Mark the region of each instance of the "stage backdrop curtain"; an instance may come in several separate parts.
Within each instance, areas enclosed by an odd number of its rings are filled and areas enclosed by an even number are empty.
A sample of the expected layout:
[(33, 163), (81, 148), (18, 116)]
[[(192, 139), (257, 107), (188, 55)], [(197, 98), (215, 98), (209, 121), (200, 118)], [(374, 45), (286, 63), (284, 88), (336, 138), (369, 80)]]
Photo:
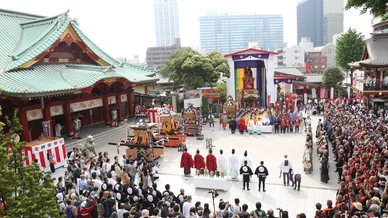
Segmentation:
[(235, 73), (236, 93), (238, 93), (238, 90), (242, 90), (243, 88), (243, 80), (245, 73), (245, 69), (248, 64), (249, 64), (252, 70), (253, 76), (255, 79), (255, 89), (258, 90), (259, 95), (259, 99), (258, 99), (260, 107), (261, 106), (266, 106), (267, 102), (267, 92), (266, 88), (267, 84), (266, 77), (266, 73), (265, 68), (264, 61), (260, 60), (253, 60), (249, 61), (239, 61), (235, 62)]

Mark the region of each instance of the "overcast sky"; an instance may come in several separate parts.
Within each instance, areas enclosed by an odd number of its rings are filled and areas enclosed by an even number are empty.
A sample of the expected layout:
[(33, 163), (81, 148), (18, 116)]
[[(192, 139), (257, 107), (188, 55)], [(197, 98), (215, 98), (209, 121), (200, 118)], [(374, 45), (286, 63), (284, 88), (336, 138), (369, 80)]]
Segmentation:
[[(77, 19), (81, 27), (87, 36), (108, 53), (114, 57), (125, 57), (130, 58), (134, 55), (139, 54), (142, 62), (144, 60), (147, 47), (156, 46), (155, 37), (153, 9), (153, 0), (66, 0), (62, 1), (56, 0), (1, 0), (0, 8), (19, 11), (47, 16), (53, 16), (64, 12), (70, 10), (69, 17)], [(199, 47), (199, 35), (198, 18), (206, 14), (206, 11), (211, 10), (221, 13), (225, 13), (237, 15), (266, 14), (282, 14), (284, 21), (284, 41), (291, 45), (296, 44), (297, 39), (296, 20), (296, 10), (297, 4), (302, 0), (183, 0), (178, 0), (179, 7), (180, 29), (181, 41), (183, 46)], [(354, 28), (361, 32), (367, 37), (371, 31), (371, 20), (372, 16), (368, 14), (362, 15), (356, 10), (345, 11), (344, 32), (350, 27)]]

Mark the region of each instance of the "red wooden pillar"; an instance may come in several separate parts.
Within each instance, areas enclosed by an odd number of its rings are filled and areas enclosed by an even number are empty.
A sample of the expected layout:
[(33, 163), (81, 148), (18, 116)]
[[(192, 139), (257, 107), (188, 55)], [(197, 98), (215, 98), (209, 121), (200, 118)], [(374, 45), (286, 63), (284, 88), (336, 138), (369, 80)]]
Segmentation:
[(51, 137), (55, 137), (53, 130), (53, 123), (51, 117), (50, 107), (46, 105), (45, 104), (45, 108), (43, 110), (43, 116), (45, 121), (49, 121), (50, 125), (50, 135)]
[(122, 93), (118, 93), (116, 96), (116, 103), (117, 107), (118, 119), (121, 121), (123, 118), (122, 109), (121, 94)]
[(104, 120), (106, 124), (110, 124), (110, 120), (111, 122), (109, 107), (108, 96), (104, 96), (103, 99), (103, 110)]
[(26, 111), (22, 108), (19, 108), (18, 110), (20, 122), (21, 126), (22, 124), (23, 129), (21, 133), (21, 138), (22, 140), (27, 142), (31, 142), (29, 127), (29, 123), (28, 123)]
[(129, 117), (134, 117), (134, 107), (133, 103), (134, 99), (133, 90), (134, 89), (130, 88), (127, 94), (127, 98), (128, 108)]
[(65, 129), (67, 133), (69, 136), (73, 136), (74, 133), (72, 116), (70, 108), (70, 102), (68, 101), (67, 100), (63, 106), (65, 119)]
[(376, 71), (376, 78), (375, 76), (376, 80), (376, 84), (375, 85), (377, 89), (380, 89), (381, 79), (381, 74), (382, 76), (381, 71)]

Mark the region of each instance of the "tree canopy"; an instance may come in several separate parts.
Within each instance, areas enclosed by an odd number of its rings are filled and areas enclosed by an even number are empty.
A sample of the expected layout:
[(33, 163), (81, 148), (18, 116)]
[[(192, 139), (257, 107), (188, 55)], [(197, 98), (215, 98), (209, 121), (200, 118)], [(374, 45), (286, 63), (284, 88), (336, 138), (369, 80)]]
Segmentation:
[(226, 100), (227, 91), (227, 87), (225, 82), (222, 82), (218, 83), (215, 89), (220, 96), (220, 102), (224, 103)]
[(324, 71), (322, 79), (323, 80), (323, 84), (325, 88), (329, 88), (333, 87), (334, 88), (338, 88), (341, 86), (344, 79), (344, 74), (340, 68), (336, 67), (330, 67), (332, 68), (328, 68)]
[[(18, 134), (22, 131), (22, 127), (17, 116), (16, 110), (13, 118), (10, 119), (6, 116), (6, 125), (9, 130), (7, 135), (2, 133), (2, 129), (5, 125), (4, 123), (0, 122), (0, 173), (1, 177), (0, 182), (0, 199), (4, 201), (4, 206), (0, 210), (0, 217), (4, 216), (12, 218), (21, 217), (38, 218), (47, 217), (51, 217), (55, 218), (60, 217), (55, 197), (56, 189), (50, 177), (44, 175), (43, 171), (39, 171), (39, 167), (35, 164), (25, 167), (24, 164), (23, 148), (26, 142), (18, 142), (17, 138), (19, 138)], [(1, 107), (0, 109), (0, 117), (1, 115)]]
[(209, 101), (207, 97), (202, 97), (202, 101), (201, 110), (203, 115), (205, 116), (209, 115), (210, 110), (209, 106), (209, 104), (210, 106)]
[(356, 61), (360, 61), (363, 53), (365, 44), (363, 35), (354, 29), (349, 28), (347, 32), (340, 37), (337, 43), (336, 54), (336, 59), (338, 66), (339, 66), (345, 71), (351, 70), (348, 64)]
[(361, 14), (363, 14), (369, 11), (376, 16), (380, 16), (379, 15), (383, 16), (383, 19), (387, 20), (387, 16), (385, 15), (388, 1), (386, 0), (347, 0), (347, 2), (345, 8), (347, 10), (353, 8), (357, 9), (361, 9)]
[(206, 84), (213, 84), (217, 82), (220, 77), (220, 72), (225, 77), (229, 77), (229, 67), (226, 60), (220, 52), (214, 51), (205, 56), (192, 49), (188, 49), (186, 50), (178, 50), (172, 53), (169, 60), (160, 72), (162, 76), (177, 84), (183, 84), (185, 87), (185, 89), (196, 89), (202, 87)]

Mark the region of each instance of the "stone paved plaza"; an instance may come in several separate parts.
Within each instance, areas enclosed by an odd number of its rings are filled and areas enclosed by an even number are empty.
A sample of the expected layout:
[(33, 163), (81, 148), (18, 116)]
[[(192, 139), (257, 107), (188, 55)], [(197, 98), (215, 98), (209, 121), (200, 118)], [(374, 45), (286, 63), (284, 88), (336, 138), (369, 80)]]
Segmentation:
[[(241, 175), (238, 181), (233, 181), (230, 190), (223, 192), (222, 190), (216, 200), (216, 208), (220, 199), (228, 200), (232, 203), (237, 196), (242, 203), (247, 203), (249, 207), (249, 211), (254, 208), (255, 202), (260, 201), (265, 211), (270, 208), (275, 209), (280, 207), (289, 212), (290, 217), (294, 217), (298, 213), (305, 212), (308, 218), (314, 216), (315, 212), (315, 203), (320, 202), (323, 206), (328, 199), (335, 200), (335, 194), (338, 186), (336, 173), (334, 173), (335, 163), (331, 160), (330, 176), (330, 180), (328, 184), (320, 182), (319, 173), (319, 163), (315, 145), (313, 150), (314, 170), (312, 174), (303, 174), (302, 158), (305, 141), (305, 134), (285, 133), (287, 134), (265, 134), (260, 136), (244, 134), (242, 135), (238, 134), (231, 135), (229, 131), (221, 130), (219, 125), (216, 124), (214, 128), (205, 127), (203, 132), (206, 138), (212, 138), (215, 146), (213, 153), (218, 156), (220, 148), (224, 150), (224, 155), (228, 156), (234, 147), (237, 155), (242, 156), (246, 149), (248, 152), (248, 156), (251, 160), (253, 165), (253, 172), (262, 159), (269, 170), (269, 176), (266, 182), (266, 188), (267, 192), (257, 192), (258, 179), (254, 175), (250, 191), (242, 191), (242, 180)], [(164, 156), (158, 160), (161, 166), (161, 177), (157, 182), (160, 190), (164, 190), (164, 184), (170, 184), (174, 193), (178, 194), (180, 188), (184, 188), (187, 194), (191, 194), (194, 201), (208, 202), (212, 206), (211, 196), (206, 189), (196, 189), (193, 184), (193, 177), (183, 177), (183, 169), (179, 168), (181, 153), (175, 148), (166, 148)], [(302, 174), (301, 190), (299, 192), (290, 187), (283, 186), (283, 180), (279, 178), (279, 166), (284, 154), (288, 155), (294, 169)], [(102, 132), (94, 135), (96, 142), (98, 152), (108, 151), (111, 158), (116, 155), (116, 146), (107, 145), (108, 142), (115, 142), (122, 132), (122, 127), (116, 128), (99, 127), (96, 131)], [(203, 156), (207, 156), (207, 151), (205, 147), (205, 140), (199, 141), (192, 137), (188, 137), (188, 151), (194, 156), (196, 150), (200, 149)], [(66, 140), (68, 149), (84, 141), (77, 141)], [(65, 169), (61, 168), (54, 175), (55, 177), (64, 175)], [(313, 132), (315, 132), (315, 127), (319, 117), (313, 117)], [(84, 129), (84, 133), (93, 132), (93, 126), (88, 129)], [(124, 154), (125, 147), (120, 147), (120, 154)], [(332, 155), (329, 159), (333, 160)]]

